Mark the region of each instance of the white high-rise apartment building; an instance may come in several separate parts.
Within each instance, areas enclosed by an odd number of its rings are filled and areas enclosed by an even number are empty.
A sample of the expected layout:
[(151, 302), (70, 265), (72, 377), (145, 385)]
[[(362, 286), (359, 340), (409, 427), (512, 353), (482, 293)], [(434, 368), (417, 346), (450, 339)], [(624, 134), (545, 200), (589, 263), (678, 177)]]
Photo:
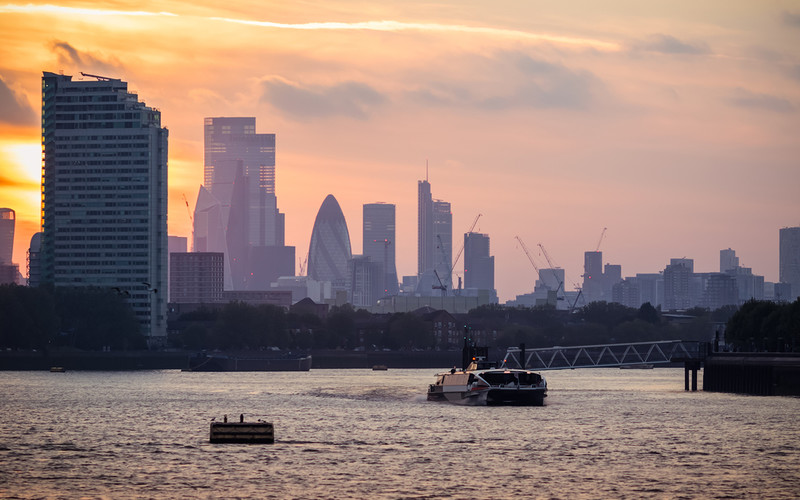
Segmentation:
[(56, 286), (92, 286), (114, 288), (126, 295), (151, 345), (159, 345), (166, 340), (167, 261), (168, 253), (167, 217), (167, 158), (168, 130), (161, 126), (161, 113), (139, 101), (122, 80), (83, 74), (85, 80), (73, 80), (71, 76), (44, 72), (42, 82), (42, 145), (43, 149), (41, 281)]

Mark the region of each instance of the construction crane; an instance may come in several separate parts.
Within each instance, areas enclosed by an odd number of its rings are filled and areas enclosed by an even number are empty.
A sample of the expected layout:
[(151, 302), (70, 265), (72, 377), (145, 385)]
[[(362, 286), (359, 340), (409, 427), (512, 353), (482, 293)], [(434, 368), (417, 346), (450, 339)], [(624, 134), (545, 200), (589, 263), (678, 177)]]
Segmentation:
[(189, 204), (187, 197), (183, 194), (182, 193), (182, 197), (185, 203), (189, 217), (190, 221), (193, 226), (193, 217)]
[[(441, 249), (444, 259), (444, 263), (448, 263), (449, 256), (446, 252), (441, 235), (437, 234), (436, 236), (439, 242), (439, 248)], [(439, 282), (439, 286), (434, 285), (433, 288), (442, 290), (442, 294), (445, 295), (447, 287), (443, 283), (435, 268), (434, 269), (434, 273), (436, 277)], [(449, 269), (449, 279), (452, 284), (452, 275), (453, 265)]]
[(446, 296), (447, 292), (447, 288), (444, 284), (439, 276), (438, 272), (434, 269), (433, 272), (438, 281), (439, 285), (432, 285), (432, 289), (437, 289), (441, 290), (442, 294), (442, 296)]
[(305, 275), (306, 267), (309, 255), (308, 253), (307, 253), (304, 259), (299, 265), (300, 270), (299, 271), (299, 276), (303, 276)]
[(599, 251), (600, 247), (607, 229), (605, 226), (602, 231), (598, 242), (596, 248), (595, 252)]
[(528, 258), (533, 267), (537, 273), (537, 278), (538, 280), (539, 269), (534, 260), (533, 257), (525, 244), (519, 236), (515, 236), (515, 238), (519, 243), (524, 252)]
[[(563, 285), (563, 281), (560, 280), (558, 275), (556, 272), (556, 266), (554, 266), (548, 254), (543, 245), (540, 242), (538, 245), (542, 252), (552, 272), (555, 279), (558, 284), (556, 291), (556, 295), (558, 295), (558, 292), (562, 289)], [(561, 298), (557, 297), (558, 300), (563, 300), (563, 295)]]

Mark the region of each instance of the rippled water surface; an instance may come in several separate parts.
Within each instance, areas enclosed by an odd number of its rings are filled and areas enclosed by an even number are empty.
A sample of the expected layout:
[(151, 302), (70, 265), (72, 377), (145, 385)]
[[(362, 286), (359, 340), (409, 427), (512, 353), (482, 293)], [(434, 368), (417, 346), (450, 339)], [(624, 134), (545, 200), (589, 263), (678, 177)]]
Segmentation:
[[(178, 371), (122, 372), (0, 372), (0, 498), (495, 498), (800, 498), (800, 398), (745, 396), (683, 391), (683, 369), (628, 370), (590, 369), (545, 373), (551, 391), (544, 407), (465, 407), (425, 401), (425, 391), (436, 370), (315, 370), (303, 373), (186, 373)], [(276, 442), (272, 445), (209, 444), (209, 421), (227, 414), (234, 419), (242, 412), (247, 420), (265, 419), (275, 424)]]

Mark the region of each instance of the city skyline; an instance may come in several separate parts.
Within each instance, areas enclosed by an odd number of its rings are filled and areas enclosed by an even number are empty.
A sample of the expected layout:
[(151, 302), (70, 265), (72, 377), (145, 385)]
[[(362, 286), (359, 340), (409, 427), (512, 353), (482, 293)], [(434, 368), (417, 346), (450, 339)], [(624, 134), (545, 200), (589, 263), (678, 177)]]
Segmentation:
[[(716, 271), (720, 249), (733, 248), (743, 264), (772, 282), (778, 281), (778, 230), (800, 225), (800, 202), (794, 192), (800, 183), (800, 147), (794, 133), (800, 126), (800, 8), (789, 2), (741, 4), (708, 1), (700, 8), (689, 2), (533, 5), (397, 4), (377, 1), (366, 13), (357, 3), (335, 2), (313, 9), (281, 4), (266, 9), (234, 4), (221, 7), (178, 2), (125, 5), (96, 3), (89, 9), (60, 5), (21, 3), (0, 6), (0, 201), (16, 212), (14, 261), (24, 271), (25, 251), (39, 226), (41, 159), (39, 112), (41, 71), (87, 72), (124, 80), (162, 112), (163, 125), (170, 129), (169, 234), (191, 236), (190, 223), (183, 197), (193, 200), (203, 180), (203, 118), (210, 116), (252, 116), (281, 143), (276, 163), (281, 212), (286, 213), (286, 245), (307, 249), (319, 200), (334, 193), (351, 228), (362, 226), (362, 204), (380, 201), (396, 205), (398, 276), (416, 274), (416, 180), (423, 178), (426, 160), (435, 196), (451, 203), (453, 240), (459, 242), (478, 212), (484, 214), (474, 231), (490, 235), (496, 264), (496, 286), (501, 302), (530, 291), (537, 277), (513, 236), (546, 246), (556, 265), (566, 270), (567, 283), (580, 282), (584, 252), (594, 250), (603, 227), (609, 227), (600, 249), (607, 262), (622, 265), (622, 276), (662, 271), (672, 258), (693, 257), (697, 271)], [(353, 248), (362, 247), (360, 230), (351, 232)]]

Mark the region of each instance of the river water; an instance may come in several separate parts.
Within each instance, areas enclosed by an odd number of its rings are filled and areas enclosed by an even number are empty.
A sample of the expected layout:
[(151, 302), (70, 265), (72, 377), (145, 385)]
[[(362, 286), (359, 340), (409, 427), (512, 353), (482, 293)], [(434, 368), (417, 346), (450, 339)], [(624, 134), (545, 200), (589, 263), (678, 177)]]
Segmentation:
[[(467, 407), (425, 401), (425, 392), (436, 370), (316, 370), (300, 373), (187, 373), (174, 370), (131, 372), (0, 372), (0, 498), (403, 498), (420, 499), (589, 498), (800, 498), (800, 398), (762, 397), (683, 391), (683, 369), (648, 370), (589, 369), (545, 372), (550, 391), (544, 407)], [(226, 414), (235, 421), (242, 413), (248, 421), (263, 419), (275, 424), (276, 443), (269, 445), (209, 444), (209, 422)]]

